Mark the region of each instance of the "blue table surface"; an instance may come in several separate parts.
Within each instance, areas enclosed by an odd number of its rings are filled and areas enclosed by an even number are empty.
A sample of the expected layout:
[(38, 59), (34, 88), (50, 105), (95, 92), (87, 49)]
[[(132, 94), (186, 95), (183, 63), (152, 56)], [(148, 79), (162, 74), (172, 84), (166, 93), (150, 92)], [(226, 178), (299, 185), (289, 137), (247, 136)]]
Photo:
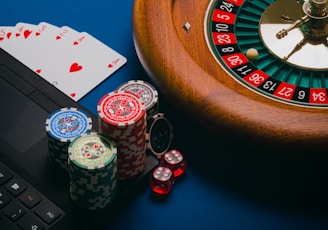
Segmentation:
[[(175, 136), (172, 148), (180, 149), (186, 158), (188, 165), (186, 173), (181, 179), (176, 182), (170, 195), (164, 199), (158, 199), (152, 196), (147, 181), (131, 193), (110, 215), (106, 224), (107, 229), (328, 229), (327, 206), (327, 159), (320, 154), (313, 153), (313, 157), (303, 154), (293, 152), (275, 145), (263, 145), (246, 138), (236, 139), (233, 133), (223, 132), (221, 136), (214, 136), (198, 126), (196, 122), (170, 103), (164, 95), (160, 94), (160, 112), (164, 112), (174, 127)], [(65, 0), (54, 1), (16, 0), (1, 2), (0, 13), (1, 26), (13, 26), (19, 22), (37, 24), (43, 21), (59, 26), (67, 25), (79, 31), (86, 31), (126, 57), (128, 61), (125, 66), (93, 90), (78, 102), (96, 114), (96, 103), (104, 94), (113, 90), (120, 84), (132, 79), (140, 79), (151, 82), (139, 61), (135, 51), (132, 35), (132, 20), (133, 0), (116, 1), (110, 0), (79, 1)]]

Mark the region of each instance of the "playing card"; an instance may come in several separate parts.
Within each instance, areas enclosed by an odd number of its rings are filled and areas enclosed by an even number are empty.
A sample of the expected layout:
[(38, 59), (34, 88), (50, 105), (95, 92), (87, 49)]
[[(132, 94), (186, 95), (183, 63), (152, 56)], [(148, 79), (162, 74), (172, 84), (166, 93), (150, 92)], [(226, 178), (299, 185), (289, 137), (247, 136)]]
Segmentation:
[(16, 57), (18, 59), (20, 59), (20, 55), (25, 53), (26, 40), (28, 40), (36, 26), (36, 25), (25, 23), (19, 22), (21, 23), (17, 23), (14, 29), (12, 29), (10, 39), (2, 44), (2, 48), (12, 55)]
[(16, 29), (14, 34), (17, 39), (17, 41), (23, 41), (29, 38), (30, 37), (37, 26), (33, 24), (26, 23), (20, 22), (21, 23), (17, 23), (15, 27)]
[[(22, 62), (41, 76), (51, 83), (55, 81), (50, 77), (53, 76), (46, 73), (47, 66), (51, 65), (55, 65), (58, 63), (58, 59), (63, 53), (60, 48), (64, 42), (68, 42), (68, 40), (73, 40), (73, 37), (79, 36), (77, 35), (80, 33), (66, 26), (60, 28), (52, 25), (44, 22), (39, 24), (39, 29), (36, 33), (40, 35), (34, 39), (30, 39), (28, 44), (29, 48), (26, 50), (25, 57), (21, 58)], [(33, 54), (33, 58), (31, 58), (31, 54)]]
[[(40, 22), (37, 27), (34, 34), (35, 35), (34, 38), (41, 39), (42, 39), (42, 42), (45, 42), (46, 40), (50, 40), (59, 32), (60, 28), (54, 25), (50, 24), (46, 22)], [(38, 42), (41, 40), (35, 40)]]
[(67, 26), (63, 26), (62, 28), (61, 26), (61, 30), (60, 33), (56, 36), (56, 40), (63, 40), (67, 42), (72, 40), (76, 37), (79, 36), (80, 32), (77, 31), (72, 28)]
[(41, 77), (42, 76), (59, 89), (76, 101), (80, 99), (92, 89), (112, 74), (127, 62), (126, 58), (104, 44), (86, 32), (84, 32), (75, 37), (70, 36), (70, 38), (57, 43), (57, 45), (51, 48), (55, 50), (49, 50), (53, 55), (49, 55), (39, 61), (40, 66), (43, 66)]
[(0, 47), (8, 52), (20, 61), (74, 100), (77, 101), (85, 95), (96, 86), (120, 68), (127, 62), (126, 58), (92, 36), (85, 32), (81, 33), (67, 26), (59, 27), (53, 25), (46, 22), (42, 22), (37, 25), (19, 22), (14, 27), (6, 26), (0, 27)]
[(36, 26), (33, 27), (24, 25), (26, 31), (31, 31), (31, 33), (27, 32), (23, 32), (27, 35), (28, 33), (29, 35), (26, 39), (25, 36), (21, 36), (13, 42), (15, 49), (12, 53), (16, 58), (27, 66), (32, 70), (40, 74), (41, 69), (38, 63), (39, 59), (43, 58), (43, 51), (48, 49), (47, 44), (51, 42), (51, 41), (56, 35), (59, 32), (60, 28), (45, 22), (41, 22)]
[[(31, 45), (27, 53), (27, 57), (24, 63), (29, 67), (34, 70), (42, 77), (52, 84), (56, 85), (55, 79), (51, 76), (56, 76), (50, 72), (52, 71), (48, 71), (49, 66), (57, 66), (60, 61), (61, 56), (65, 56), (68, 51), (65, 47), (69, 45), (77, 36), (78, 38), (79, 33), (71, 28), (66, 26), (60, 27), (62, 28), (57, 27), (55, 28), (48, 25), (48, 31), (43, 35), (43, 39), (35, 39)], [(30, 56), (33, 55), (33, 58)], [(57, 71), (53, 72), (56, 73)]]
[[(45, 22), (39, 23), (39, 30), (35, 33), (39, 35), (33, 39), (29, 40), (29, 48), (26, 53), (26, 56), (22, 59), (25, 64), (33, 70), (35, 71), (41, 76), (51, 83), (54, 81), (46, 74), (44, 70), (48, 63), (45, 66), (43, 63), (50, 59), (53, 59), (52, 63), (57, 63), (56, 59), (62, 54), (59, 48), (63, 42), (67, 42), (68, 39), (73, 36), (76, 36), (80, 33), (66, 26), (60, 28)], [(31, 58), (31, 53), (33, 54), (33, 58)]]
[(15, 27), (11, 26), (1, 26), (0, 29), (0, 47), (2, 47), (3, 46), (13, 38), (13, 32), (15, 29)]

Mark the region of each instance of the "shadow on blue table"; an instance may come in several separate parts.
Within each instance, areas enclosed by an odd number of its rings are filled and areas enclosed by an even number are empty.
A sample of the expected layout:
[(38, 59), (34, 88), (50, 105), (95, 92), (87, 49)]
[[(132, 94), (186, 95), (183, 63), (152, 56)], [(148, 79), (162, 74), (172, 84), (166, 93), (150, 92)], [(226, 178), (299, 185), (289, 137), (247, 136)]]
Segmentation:
[(174, 118), (173, 122), (175, 129), (175, 145), (179, 147), (186, 155), (188, 159), (188, 163), (198, 170), (200, 174), (216, 185), (225, 187), (232, 192), (252, 201), (271, 206), (275, 208), (302, 214), (320, 216), (327, 215), (328, 195), (328, 169), (327, 165), (328, 159), (328, 151), (326, 152), (312, 148), (309, 149), (296, 146), (291, 146), (258, 140), (223, 129), (221, 134), (215, 136), (211, 133), (198, 126), (192, 119), (187, 118), (185, 114), (175, 109), (165, 109), (171, 112), (166, 116)]

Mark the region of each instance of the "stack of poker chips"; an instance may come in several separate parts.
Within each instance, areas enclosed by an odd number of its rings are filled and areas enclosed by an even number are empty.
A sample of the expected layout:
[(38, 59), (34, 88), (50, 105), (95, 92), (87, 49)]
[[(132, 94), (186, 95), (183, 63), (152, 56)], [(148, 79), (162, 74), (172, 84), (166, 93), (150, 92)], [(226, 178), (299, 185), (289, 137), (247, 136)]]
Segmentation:
[(91, 118), (88, 114), (81, 110), (76, 108), (69, 107), (65, 107), (55, 111), (49, 115), (46, 121), (45, 126), (47, 132), (48, 140), (48, 145), (49, 161), (54, 164), (67, 171), (67, 165), (68, 155), (67, 153), (69, 144), (77, 137), (83, 134), (91, 131), (92, 127), (92, 122)]
[(147, 115), (147, 120), (153, 116), (158, 113), (159, 104), (158, 97), (158, 92), (155, 88), (154, 86), (147, 82), (140, 80), (131, 80), (129, 81), (124, 83), (117, 87), (116, 91), (121, 92), (129, 91), (139, 96), (145, 104)]
[(117, 194), (117, 148), (115, 142), (109, 138), (94, 132), (84, 134), (74, 140), (70, 145), (68, 151), (68, 170), (70, 178), (70, 194), (73, 201), (80, 207), (87, 210), (98, 210), (106, 208), (112, 204)]
[(159, 113), (159, 103), (158, 92), (154, 86), (149, 83), (142, 80), (131, 80), (124, 83), (117, 87), (116, 91), (121, 92), (128, 91), (133, 93), (139, 96), (145, 104), (146, 109), (147, 113), (147, 122), (146, 141), (146, 145), (147, 149), (159, 159), (166, 153), (171, 145), (171, 142), (173, 138), (173, 128), (172, 126), (163, 113)]
[(131, 92), (127, 91), (123, 92), (114, 91), (105, 95), (99, 100), (97, 108), (98, 113), (99, 131), (101, 133), (112, 138), (117, 145), (118, 151), (117, 159), (118, 175), (118, 179), (123, 180), (134, 178), (142, 172), (145, 166), (146, 160), (146, 143), (145, 139), (146, 135), (146, 110), (145, 105), (141, 98)]

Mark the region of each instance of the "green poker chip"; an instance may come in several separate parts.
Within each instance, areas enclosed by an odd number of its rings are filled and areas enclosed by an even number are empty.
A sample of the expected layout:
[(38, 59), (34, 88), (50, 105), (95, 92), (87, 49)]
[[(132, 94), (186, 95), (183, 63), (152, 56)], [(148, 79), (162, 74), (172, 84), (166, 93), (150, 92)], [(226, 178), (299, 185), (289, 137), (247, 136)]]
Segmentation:
[(105, 208), (110, 205), (116, 197), (117, 189), (117, 147), (114, 141), (107, 136), (93, 132), (82, 135), (73, 140), (70, 144), (68, 150), (68, 170), (70, 178), (70, 192), (71, 198), (79, 207), (90, 210), (96, 210)]
[(88, 169), (98, 169), (103, 168), (115, 160), (117, 156), (117, 148), (115, 142), (107, 137), (93, 132), (87, 133), (78, 137), (69, 145), (68, 152), (68, 156), (71, 162), (77, 166), (81, 168)]

